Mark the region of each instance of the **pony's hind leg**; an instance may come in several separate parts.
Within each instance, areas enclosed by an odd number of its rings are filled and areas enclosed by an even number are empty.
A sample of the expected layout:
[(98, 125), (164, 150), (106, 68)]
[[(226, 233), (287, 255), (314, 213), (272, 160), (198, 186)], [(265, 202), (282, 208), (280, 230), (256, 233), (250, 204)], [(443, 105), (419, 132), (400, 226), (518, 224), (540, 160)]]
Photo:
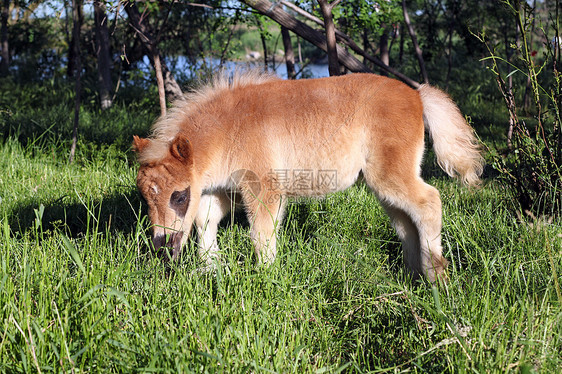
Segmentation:
[(420, 239), (417, 227), (412, 221), (410, 217), (402, 210), (391, 205), (384, 201), (380, 201), (383, 207), (390, 218), (392, 225), (395, 229), (399, 238), (402, 243), (402, 247), (404, 264), (411, 272), (414, 279), (417, 279), (422, 274), (420, 254), (421, 252), (420, 243)]
[(448, 261), (442, 256), (441, 235), (441, 202), (438, 191), (433, 187), (426, 184), (420, 179), (419, 184), (399, 199), (386, 197), (382, 199), (383, 203), (403, 244), (404, 263), (416, 279), (421, 273), (426, 276), (429, 281), (433, 282), (438, 278), (443, 277)]
[(374, 180), (367, 172), (364, 178), (376, 194), (390, 217), (403, 245), (404, 257), (405, 264), (416, 278), (420, 273), (425, 275), (429, 281), (433, 282), (438, 278), (443, 277), (448, 261), (442, 256), (441, 237), (441, 202), (438, 191), (433, 187), (427, 184), (418, 175), (407, 178), (396, 175)]
[(225, 192), (220, 191), (213, 194), (205, 194), (201, 196), (199, 207), (195, 221), (199, 240), (198, 243), (198, 251), (201, 260), (208, 265), (212, 264), (213, 260), (218, 257), (219, 248), (216, 237), (219, 223), (228, 213), (231, 209), (232, 202)]
[(420, 178), (416, 195), (412, 200), (412, 205), (407, 206), (407, 211), (416, 225), (417, 226), (420, 240), (420, 257), (421, 269), (430, 282), (435, 282), (438, 278), (445, 279), (445, 272), (448, 262), (442, 255), (441, 237), (442, 221), (442, 206), (440, 196), (438, 190), (431, 186), (425, 183)]

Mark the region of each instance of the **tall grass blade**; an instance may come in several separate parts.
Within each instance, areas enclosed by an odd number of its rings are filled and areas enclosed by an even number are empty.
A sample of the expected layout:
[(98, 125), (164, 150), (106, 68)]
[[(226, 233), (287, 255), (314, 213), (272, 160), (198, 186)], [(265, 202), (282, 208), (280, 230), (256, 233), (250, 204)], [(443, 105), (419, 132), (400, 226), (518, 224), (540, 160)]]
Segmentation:
[(63, 247), (68, 255), (70, 256), (73, 261), (83, 274), (86, 274), (86, 270), (83, 265), (83, 264), (74, 244), (70, 241), (66, 235), (62, 235), (61, 238), (63, 242)]

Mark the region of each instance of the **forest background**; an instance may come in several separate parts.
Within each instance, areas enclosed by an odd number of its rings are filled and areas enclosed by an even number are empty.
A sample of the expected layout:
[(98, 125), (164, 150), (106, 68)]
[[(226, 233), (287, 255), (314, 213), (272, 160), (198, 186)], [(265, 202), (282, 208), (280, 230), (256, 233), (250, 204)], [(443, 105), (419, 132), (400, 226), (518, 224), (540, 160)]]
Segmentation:
[[(1, 0), (0, 37), (0, 371), (162, 371), (357, 372), (380, 371), (499, 371), (554, 372), (562, 365), (562, 298), (558, 277), (562, 260), (562, 172), (560, 3), (556, 1), (424, 0), (263, 1), (17, 1)], [(363, 185), (318, 201), (291, 202), (281, 234), (281, 257), (266, 271), (254, 268), (247, 230), (241, 217), (233, 217), (218, 232), (226, 263), (214, 274), (201, 274), (192, 247), (178, 264), (169, 264), (150, 250), (146, 207), (135, 189), (136, 162), (130, 148), (132, 134), (147, 135), (154, 120), (185, 92), (219, 72), (249, 67), (269, 70), (292, 80), (367, 71), (396, 78), (415, 88), (424, 81), (448, 91), (481, 138), (487, 162), (482, 189), (467, 191), (446, 178), (436, 165), (429, 146), (423, 168), (424, 177), (440, 189), (444, 203), (444, 247), (451, 264), (450, 283), (443, 288), (410, 283), (403, 275), (399, 244), (381, 208)]]

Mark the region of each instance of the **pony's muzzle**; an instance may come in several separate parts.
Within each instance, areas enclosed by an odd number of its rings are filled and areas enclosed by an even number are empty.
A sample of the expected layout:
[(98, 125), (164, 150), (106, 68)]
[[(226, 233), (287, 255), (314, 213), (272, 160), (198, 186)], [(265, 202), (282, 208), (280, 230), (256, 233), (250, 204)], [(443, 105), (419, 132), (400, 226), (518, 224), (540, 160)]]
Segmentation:
[(173, 233), (163, 234), (158, 234), (154, 236), (152, 240), (154, 249), (157, 251), (160, 251), (160, 249), (172, 249), (172, 259), (175, 260), (179, 257), (181, 250), (182, 243), (183, 231), (178, 231)]

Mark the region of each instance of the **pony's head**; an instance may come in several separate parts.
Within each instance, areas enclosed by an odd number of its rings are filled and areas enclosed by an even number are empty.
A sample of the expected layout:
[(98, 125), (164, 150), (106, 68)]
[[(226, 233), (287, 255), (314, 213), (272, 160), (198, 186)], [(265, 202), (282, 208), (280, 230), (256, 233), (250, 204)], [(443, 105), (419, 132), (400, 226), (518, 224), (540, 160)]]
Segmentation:
[(171, 142), (154, 139), (140, 138), (134, 135), (133, 144), (133, 149), (136, 153), (140, 164), (137, 180), (138, 189), (146, 201), (149, 209), (148, 215), (152, 225), (152, 239), (155, 250), (164, 246), (173, 248), (173, 257), (176, 258), (179, 254), (183, 245), (187, 240), (191, 227), (192, 219), (189, 219), (194, 209), (192, 195), (192, 174), (193, 164), (192, 147), (188, 139), (179, 133)]

